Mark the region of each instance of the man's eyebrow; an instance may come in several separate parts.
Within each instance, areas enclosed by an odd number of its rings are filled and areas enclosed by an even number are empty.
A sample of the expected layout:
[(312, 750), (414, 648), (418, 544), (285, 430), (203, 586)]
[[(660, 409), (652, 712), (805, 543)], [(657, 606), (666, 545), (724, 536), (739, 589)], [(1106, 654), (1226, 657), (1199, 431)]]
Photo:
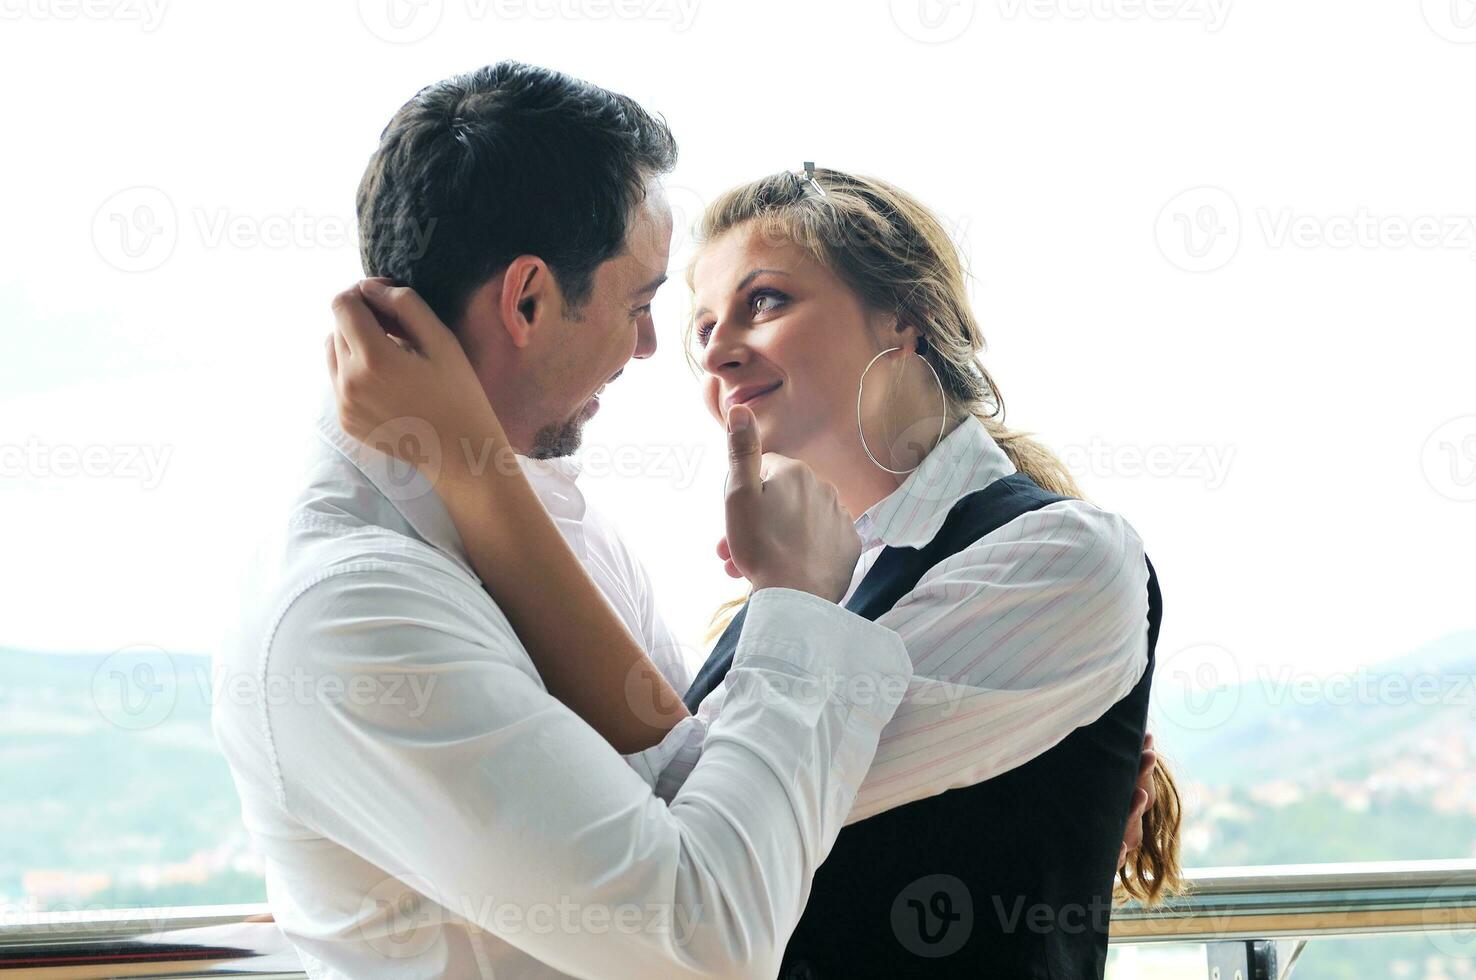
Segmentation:
[[(771, 268), (757, 268), (752, 270), (737, 283), (733, 289), (734, 293), (742, 292), (759, 276), (765, 274), (773, 274), (784, 276), (789, 275), (785, 271)], [(694, 319), (711, 312), (704, 306), (693, 313)]]
[(668, 277), (666, 273), (662, 273), (648, 283), (631, 293), (631, 298), (637, 298), (647, 293), (654, 293), (663, 284), (667, 281)]

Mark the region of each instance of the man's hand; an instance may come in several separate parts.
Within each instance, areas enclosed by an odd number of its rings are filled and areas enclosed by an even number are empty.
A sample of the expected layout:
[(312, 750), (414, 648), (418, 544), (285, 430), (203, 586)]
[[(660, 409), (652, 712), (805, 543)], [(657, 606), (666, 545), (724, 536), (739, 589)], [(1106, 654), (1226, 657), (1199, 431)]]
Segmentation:
[(1153, 734), (1147, 733), (1144, 740), (1137, 783), (1133, 798), (1116, 867), (1121, 870), (1129, 853), (1141, 845), (1143, 838), (1143, 817), (1151, 807), (1155, 799), (1153, 772), (1156, 762), (1156, 752), (1152, 750)]

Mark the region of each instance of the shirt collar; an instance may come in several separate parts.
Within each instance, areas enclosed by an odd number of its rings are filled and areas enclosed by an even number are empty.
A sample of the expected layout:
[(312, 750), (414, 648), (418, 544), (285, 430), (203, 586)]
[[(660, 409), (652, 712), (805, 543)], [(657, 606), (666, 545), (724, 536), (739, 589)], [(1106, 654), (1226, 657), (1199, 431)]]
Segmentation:
[(1017, 471), (1002, 448), (994, 441), (979, 418), (970, 414), (930, 452), (899, 488), (867, 510), (857, 522), (858, 532), (868, 545), (879, 543), (894, 547), (920, 548), (932, 541), (959, 499)]
[(517, 458), (525, 475), (536, 493), (557, 524), (567, 531), (582, 524), (587, 512), (586, 499), (577, 484), (583, 465), (572, 456), (540, 459), (533, 459), (518, 453)]
[[(315, 426), (319, 437), (340, 454), (378, 491), (424, 541), (448, 555), (470, 574), (476, 575), (458, 531), (443, 502), (423, 472), (418, 468), (369, 446), (349, 435), (339, 424), (336, 403), (330, 393), (325, 401)], [(559, 525), (566, 530), (581, 524), (586, 512), (585, 498), (576, 483), (582, 467), (573, 458), (535, 459), (517, 453), (516, 458), (538, 497)]]

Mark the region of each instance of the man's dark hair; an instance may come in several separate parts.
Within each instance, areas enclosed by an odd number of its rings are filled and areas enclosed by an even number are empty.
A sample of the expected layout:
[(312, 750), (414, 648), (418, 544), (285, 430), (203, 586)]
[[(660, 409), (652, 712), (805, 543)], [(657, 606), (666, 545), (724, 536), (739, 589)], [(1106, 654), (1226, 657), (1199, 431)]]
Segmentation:
[(365, 171), (356, 198), (364, 274), (387, 277), (415, 289), (447, 325), (457, 329), (472, 293), (519, 254), (540, 256), (553, 271), (568, 310), (576, 311), (590, 296), (595, 268), (621, 252), (632, 210), (643, 199), (645, 182), (674, 168), (678, 149), (666, 124), (627, 97), (552, 70), (506, 60), (425, 87), (395, 113)]

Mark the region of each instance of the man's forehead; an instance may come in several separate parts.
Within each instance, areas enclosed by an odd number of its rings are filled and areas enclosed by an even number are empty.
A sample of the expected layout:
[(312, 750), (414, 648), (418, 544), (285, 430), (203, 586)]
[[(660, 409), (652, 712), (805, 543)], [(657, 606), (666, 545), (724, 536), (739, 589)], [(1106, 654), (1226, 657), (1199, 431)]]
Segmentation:
[(628, 236), (642, 235), (662, 240), (668, 245), (673, 229), (673, 215), (671, 207), (659, 185), (652, 185), (644, 199), (634, 208), (628, 227)]
[(667, 270), (673, 227), (671, 210), (663, 195), (659, 191), (659, 185), (655, 185), (654, 190), (649, 190), (646, 198), (634, 210), (627, 228), (626, 249), (610, 263), (621, 267), (626, 283), (632, 291), (637, 291), (658, 277), (664, 277)]
[(668, 277), (666, 252), (660, 249), (642, 250), (635, 248), (632, 241), (632, 247), (602, 264), (595, 275), (605, 288), (619, 292), (622, 298), (636, 298), (644, 294), (648, 295), (662, 285)]

